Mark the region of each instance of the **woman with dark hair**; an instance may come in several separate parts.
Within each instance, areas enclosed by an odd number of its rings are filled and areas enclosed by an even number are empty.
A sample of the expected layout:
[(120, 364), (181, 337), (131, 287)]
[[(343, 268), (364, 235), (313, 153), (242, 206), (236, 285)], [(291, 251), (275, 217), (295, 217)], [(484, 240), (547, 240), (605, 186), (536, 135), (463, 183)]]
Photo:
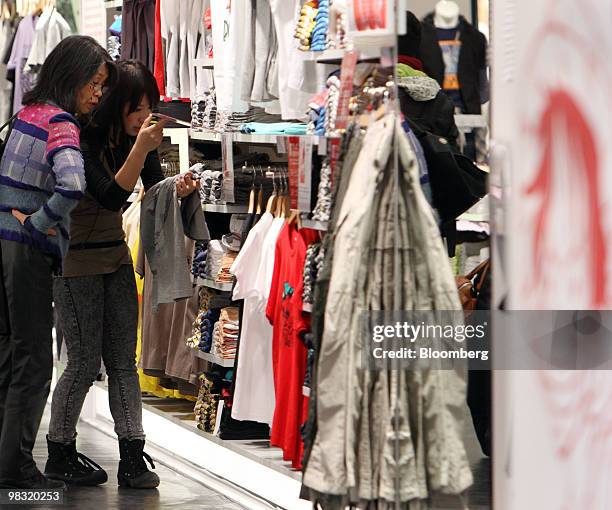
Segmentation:
[[(153, 488), (159, 485), (159, 477), (147, 468), (145, 459), (152, 463), (144, 448), (141, 394), (135, 362), (138, 318), (137, 293), (131, 257), (122, 227), (122, 209), (140, 177), (146, 190), (164, 179), (156, 148), (161, 144), (164, 122), (153, 124), (151, 112), (157, 105), (160, 96), (154, 77), (142, 63), (130, 60), (117, 63), (118, 78), (116, 87), (104, 98), (91, 125), (82, 134), (87, 193), (72, 214), (71, 243), (64, 265), (64, 275), (54, 281), (54, 297), (67, 347), (68, 364), (54, 391), (48, 440), (49, 457), (45, 472), (48, 477), (79, 485), (98, 485), (107, 481), (107, 474), (102, 468), (76, 450), (76, 425), (87, 393), (99, 372), (101, 358), (105, 364), (109, 385), (109, 402), (120, 447), (118, 485), (135, 488)], [(186, 196), (197, 188), (189, 175), (177, 179), (178, 196)]]
[(84, 163), (80, 148), (80, 119), (86, 118), (98, 103), (104, 87), (114, 75), (114, 66), (106, 51), (91, 37), (73, 36), (64, 40), (51, 52), (41, 68), (37, 85), (23, 97), (25, 107), (16, 115), (0, 165), (0, 488), (31, 489), (64, 488), (64, 483), (46, 479), (37, 468), (31, 455), (49, 391), (52, 372), (52, 275), (61, 269), (61, 260), (68, 250), (71, 212), (85, 191)]

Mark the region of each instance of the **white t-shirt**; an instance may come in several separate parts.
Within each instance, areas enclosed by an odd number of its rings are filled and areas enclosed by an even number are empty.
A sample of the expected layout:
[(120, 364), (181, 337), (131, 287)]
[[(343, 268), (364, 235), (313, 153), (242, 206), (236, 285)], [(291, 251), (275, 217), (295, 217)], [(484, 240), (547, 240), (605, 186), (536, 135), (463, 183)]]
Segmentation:
[(244, 303), (235, 391), (232, 409), (232, 418), (239, 420), (248, 420), (271, 424), (273, 419), (275, 404), (275, 399), (272, 354), (272, 328), (265, 315), (274, 264), (276, 241), (286, 221), (281, 218), (274, 219), (270, 213), (265, 213), (251, 231), (231, 269), (237, 280), (233, 295), (233, 299), (244, 299)]
[(239, 64), (241, 59), (237, 56), (242, 54), (243, 46), (246, 42), (244, 36), (246, 18), (245, 9), (251, 8), (245, 0), (213, 0), (211, 4), (211, 16), (213, 41), (214, 79), (218, 110), (229, 112), (243, 112), (248, 110), (248, 104), (240, 99), (240, 88), (241, 82)]

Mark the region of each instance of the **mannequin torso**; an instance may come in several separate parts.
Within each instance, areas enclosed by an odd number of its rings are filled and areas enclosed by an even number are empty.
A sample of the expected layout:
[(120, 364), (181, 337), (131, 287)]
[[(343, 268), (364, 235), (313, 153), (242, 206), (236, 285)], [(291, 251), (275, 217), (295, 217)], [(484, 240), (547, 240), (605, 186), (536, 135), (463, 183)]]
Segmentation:
[(437, 28), (448, 29), (456, 28), (459, 24), (459, 7), (457, 3), (451, 0), (440, 0), (435, 7), (434, 20), (434, 24)]

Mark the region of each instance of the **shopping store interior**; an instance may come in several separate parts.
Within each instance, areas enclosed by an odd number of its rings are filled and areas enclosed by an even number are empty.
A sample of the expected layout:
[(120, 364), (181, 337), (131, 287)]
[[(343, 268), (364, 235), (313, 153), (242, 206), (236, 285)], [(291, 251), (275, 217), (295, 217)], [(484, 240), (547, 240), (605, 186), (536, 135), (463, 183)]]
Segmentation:
[[(165, 180), (187, 175), (199, 184), (194, 194), (176, 200), (177, 225), (166, 245), (148, 244), (142, 233), (153, 201), (144, 173), (120, 211), (138, 296), (137, 363), (146, 446), (162, 482), (157, 489), (139, 490), (116, 487), (119, 453), (111, 404), (114, 372), (102, 365), (84, 403), (77, 429), (76, 448), (109, 472), (109, 482), (96, 488), (68, 484), (65, 508), (304, 509), (492, 509), (496, 485), (496, 508), (511, 509), (510, 452), (526, 452), (533, 442), (513, 444), (504, 426), (493, 431), (493, 405), (518, 389), (512, 375), (499, 375), (493, 399), (492, 371), (456, 364), (453, 369), (414, 369), (411, 364), (376, 364), (361, 320), (376, 322), (376, 313), (451, 312), (465, 321), (524, 297), (509, 285), (521, 264), (504, 276), (504, 218), (499, 214), (505, 172), (517, 147), (513, 99), (521, 96), (516, 81), (517, 8), (509, 1), (477, 0), (1, 0), (0, 121), (7, 121), (19, 112), (49, 53), (74, 33), (93, 37), (115, 61), (138, 60), (152, 77), (161, 101), (153, 108), (164, 128), (157, 152)], [(45, 466), (54, 388), (71, 366), (70, 335), (57, 304), (53, 334), (54, 376), (34, 452), (38, 467)], [(187, 221), (203, 221), (206, 233), (194, 235)], [(190, 220), (181, 215), (187, 202), (198, 205)], [(100, 86), (102, 98), (117, 92)], [(510, 418), (507, 406), (496, 424)], [(494, 33), (506, 42), (493, 47)], [(530, 206), (513, 214), (534, 214)]]

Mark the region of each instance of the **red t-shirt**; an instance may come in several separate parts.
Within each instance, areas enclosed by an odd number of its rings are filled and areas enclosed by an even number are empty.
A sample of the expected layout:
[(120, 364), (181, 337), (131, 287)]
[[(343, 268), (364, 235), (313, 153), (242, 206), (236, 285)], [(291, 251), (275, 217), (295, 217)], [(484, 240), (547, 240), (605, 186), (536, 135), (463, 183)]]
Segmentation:
[(318, 233), (310, 229), (297, 229), (295, 225), (286, 224), (280, 234), (276, 245), (274, 269), (266, 313), (268, 319), (273, 327), (273, 364), (276, 402), (271, 432), (271, 445), (279, 447), (284, 451), (284, 460), (292, 462), (292, 466), (297, 469), (301, 468), (303, 449), (300, 428), (307, 418), (308, 400), (303, 394), (303, 386), (306, 368), (307, 351), (299, 335), (310, 328), (310, 317), (303, 312), (302, 292), (303, 288), (303, 272), (307, 247), (318, 239)]

